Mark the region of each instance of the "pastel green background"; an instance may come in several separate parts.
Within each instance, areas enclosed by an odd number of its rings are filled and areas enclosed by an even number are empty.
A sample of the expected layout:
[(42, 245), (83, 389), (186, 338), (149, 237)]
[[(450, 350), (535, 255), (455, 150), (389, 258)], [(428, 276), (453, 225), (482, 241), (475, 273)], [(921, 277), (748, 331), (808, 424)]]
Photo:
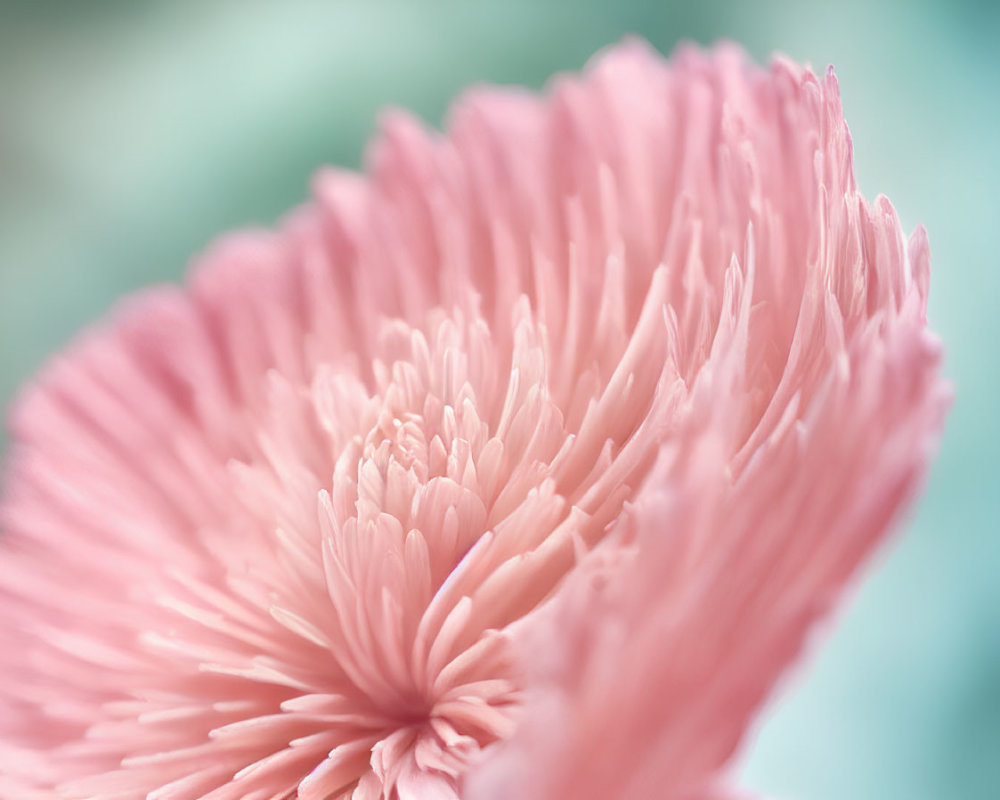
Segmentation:
[(462, 86), (482, 80), (538, 86), (554, 71), (579, 68), (595, 50), (635, 31), (668, 53), (679, 39), (741, 41), (760, 60), (776, 49), (817, 66), (836, 65), (855, 142), (859, 179), (866, 194), (889, 194), (908, 229), (923, 221), (933, 247), (932, 325), (945, 341), (957, 399), (928, 490), (902, 537), (878, 558), (830, 635), (761, 722), (742, 769), (744, 782), (770, 796), (816, 800), (1000, 799), (1000, 361), (1000, 266), (997, 262), (1000, 162), (1000, 3), (982, 2), (845, 2), (681, 3), (432, 2), (352, 2), (0, 2), (0, 398), (5, 402), (41, 360), (128, 289), (180, 277), (189, 258), (219, 232), (248, 223), (268, 223), (305, 198), (309, 174), (324, 162), (357, 166), (379, 109), (389, 103), (410, 107), (435, 125)]

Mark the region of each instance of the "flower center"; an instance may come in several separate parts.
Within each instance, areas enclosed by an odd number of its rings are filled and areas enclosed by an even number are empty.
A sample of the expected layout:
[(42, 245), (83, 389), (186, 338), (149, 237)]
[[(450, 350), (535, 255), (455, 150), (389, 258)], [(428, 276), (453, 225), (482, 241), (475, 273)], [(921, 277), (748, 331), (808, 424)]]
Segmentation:
[[(322, 574), (316, 574), (307, 603), (291, 597), (276, 618), (324, 648), (330, 673), (311, 678), (323, 688), (283, 702), (281, 710), (302, 713), (315, 723), (328, 719), (319, 765), (299, 789), (300, 798), (335, 796), (354, 783), (390, 798), (396, 785), (434, 782), (441, 797), (456, 796), (459, 777), (485, 746), (510, 734), (520, 697), (510, 638), (512, 626), (546, 602), (583, 551), (597, 545), (648, 468), (657, 441), (641, 434), (654, 400), (659, 371), (604, 375), (595, 363), (574, 386), (562, 386), (549, 374), (546, 344), (525, 301), (514, 309), (515, 325), (511, 339), (497, 341), (482, 321), (467, 324), (441, 314), (422, 330), (388, 322), (368, 384), (349, 371), (324, 368), (317, 373), (298, 410), (324, 442), (310, 470), (319, 510), (312, 523), (301, 521), (303, 548), (319, 549)], [(279, 452), (269, 459), (272, 476), (289, 470)], [(275, 427), (292, 428), (288, 414), (275, 414)], [(298, 492), (306, 505), (310, 492)]]

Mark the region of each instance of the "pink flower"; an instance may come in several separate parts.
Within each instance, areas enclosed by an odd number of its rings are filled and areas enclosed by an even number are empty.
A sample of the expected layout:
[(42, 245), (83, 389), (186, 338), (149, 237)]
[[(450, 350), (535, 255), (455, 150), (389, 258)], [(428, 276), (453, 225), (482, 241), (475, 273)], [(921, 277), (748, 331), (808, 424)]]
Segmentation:
[(513, 90), (478, 89), (458, 103), (444, 138), (394, 114), (373, 149), (367, 176), (328, 171), (317, 177), (314, 200), (273, 231), (227, 237), (201, 261), (185, 288), (161, 287), (133, 299), (51, 364), (15, 405), (5, 490), (0, 590), (0, 796), (9, 800), (205, 800), (706, 798), (722, 796), (724, 769), (756, 709), (922, 480), (949, 401), (938, 374), (939, 348), (925, 326), (929, 247), (922, 228), (905, 240), (890, 202), (858, 194), (836, 83), (781, 59), (763, 71), (732, 47), (681, 50), (669, 64), (636, 42), (601, 55), (582, 78), (559, 78), (544, 98)]

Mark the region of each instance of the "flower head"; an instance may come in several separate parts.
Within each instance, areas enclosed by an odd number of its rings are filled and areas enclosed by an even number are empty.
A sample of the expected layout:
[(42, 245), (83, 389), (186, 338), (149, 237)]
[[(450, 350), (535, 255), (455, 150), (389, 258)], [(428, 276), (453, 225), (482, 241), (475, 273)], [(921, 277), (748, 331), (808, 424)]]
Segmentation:
[(483, 88), (461, 99), (443, 138), (398, 114), (388, 117), (365, 176), (327, 170), (316, 178), (314, 199), (273, 231), (241, 233), (221, 241), (200, 261), (185, 288), (157, 288), (133, 299), (52, 362), (13, 410), (0, 544), (0, 796), (44, 800), (158, 800), (709, 797), (755, 709), (922, 479), (948, 403), (938, 372), (939, 348), (925, 327), (929, 251), (922, 228), (906, 240), (888, 200), (867, 201), (857, 192), (836, 82), (782, 60), (757, 69), (736, 48), (682, 49), (667, 63), (639, 43), (627, 43), (600, 56), (581, 78), (560, 78), (545, 96)]

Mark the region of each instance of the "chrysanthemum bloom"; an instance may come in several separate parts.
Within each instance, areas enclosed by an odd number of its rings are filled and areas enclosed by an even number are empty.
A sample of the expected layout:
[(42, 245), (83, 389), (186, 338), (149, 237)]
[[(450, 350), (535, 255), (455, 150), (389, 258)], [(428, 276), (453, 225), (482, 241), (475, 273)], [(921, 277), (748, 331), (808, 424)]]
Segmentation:
[(733, 47), (680, 51), (669, 64), (638, 43), (603, 54), (580, 78), (560, 78), (544, 98), (511, 90), (479, 89), (459, 102), (443, 138), (396, 114), (387, 119), (365, 176), (329, 171), (317, 176), (314, 198), (276, 230), (227, 237), (196, 266), (186, 288), (160, 288), (135, 298), (52, 363), (14, 406), (5, 490), (0, 591), (0, 793), (5, 800), (205, 800), (705, 798), (723, 794), (720, 778), (750, 719), (805, 637), (922, 481), (948, 399), (938, 375), (939, 348), (925, 327), (929, 249), (922, 229), (905, 239), (889, 201), (858, 194), (836, 83), (781, 59), (760, 70)]

